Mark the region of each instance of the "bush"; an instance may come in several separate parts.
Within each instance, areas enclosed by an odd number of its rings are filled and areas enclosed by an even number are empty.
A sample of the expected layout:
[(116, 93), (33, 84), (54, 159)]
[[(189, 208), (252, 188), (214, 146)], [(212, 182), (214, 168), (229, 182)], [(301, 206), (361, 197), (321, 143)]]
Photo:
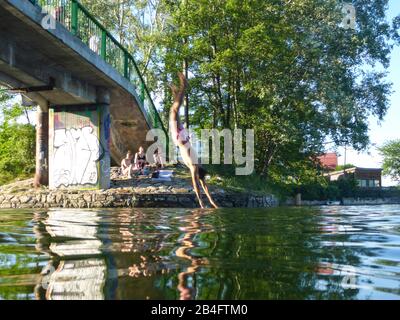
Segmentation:
[(7, 123), (3, 123), (0, 127), (0, 184), (4, 184), (18, 178), (30, 176), (35, 170), (35, 127), (29, 124)]
[(357, 181), (355, 179), (351, 178), (347, 178), (343, 179), (339, 179), (338, 181), (330, 182), (336, 185), (340, 191), (340, 194), (341, 198), (348, 197), (354, 197), (358, 189)]
[(245, 191), (265, 193), (273, 193), (281, 199), (288, 197), (294, 197), (297, 193), (301, 193), (304, 200), (317, 200), (321, 201), (330, 200), (340, 200), (346, 197), (355, 197), (360, 193), (360, 188), (358, 188), (357, 183), (354, 179), (347, 178), (336, 181), (328, 181), (320, 175), (311, 182), (305, 183), (300, 186), (294, 183), (275, 183), (259, 175), (255, 174), (248, 176), (236, 176), (234, 170), (234, 166), (218, 165), (207, 165), (206, 168), (212, 178), (210, 182), (215, 185), (239, 191)]
[(359, 189), (357, 186), (357, 182), (353, 179), (343, 179), (336, 181), (326, 181), (326, 183), (315, 183), (304, 185), (298, 188), (293, 188), (292, 197), (299, 191), (302, 195), (302, 199), (307, 200), (318, 200), (322, 201), (327, 200), (339, 200), (346, 197), (354, 197), (357, 193)]

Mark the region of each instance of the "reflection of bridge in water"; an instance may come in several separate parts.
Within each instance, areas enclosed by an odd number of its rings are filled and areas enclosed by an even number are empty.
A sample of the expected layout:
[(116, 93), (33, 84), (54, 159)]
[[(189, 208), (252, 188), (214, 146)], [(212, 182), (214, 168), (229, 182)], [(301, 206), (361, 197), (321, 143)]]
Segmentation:
[[(44, 222), (46, 230), (52, 239), (49, 249), (52, 255), (56, 255), (61, 260), (55, 270), (51, 262), (45, 269), (50, 271), (50, 274), (41, 282), (45, 281), (46, 299), (55, 300), (87, 299), (94, 300), (105, 299), (103, 290), (107, 274), (107, 268), (106, 263), (101, 251), (102, 243), (97, 237), (97, 232), (100, 218), (95, 211), (77, 211), (73, 212), (69, 211), (50, 211), (47, 218)], [(66, 239), (59, 243), (57, 239)]]

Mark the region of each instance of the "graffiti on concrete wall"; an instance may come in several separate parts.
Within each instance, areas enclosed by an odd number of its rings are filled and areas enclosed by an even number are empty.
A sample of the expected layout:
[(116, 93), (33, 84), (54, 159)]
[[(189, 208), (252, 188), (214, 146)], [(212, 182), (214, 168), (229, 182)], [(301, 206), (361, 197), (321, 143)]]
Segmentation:
[(99, 140), (98, 128), (95, 124), (98, 117), (97, 111), (85, 115), (69, 113), (54, 113), (54, 120), (53, 145), (51, 174), (52, 178), (52, 186), (58, 188), (62, 186), (89, 185), (97, 186), (99, 182), (99, 162), (103, 156), (104, 150)]

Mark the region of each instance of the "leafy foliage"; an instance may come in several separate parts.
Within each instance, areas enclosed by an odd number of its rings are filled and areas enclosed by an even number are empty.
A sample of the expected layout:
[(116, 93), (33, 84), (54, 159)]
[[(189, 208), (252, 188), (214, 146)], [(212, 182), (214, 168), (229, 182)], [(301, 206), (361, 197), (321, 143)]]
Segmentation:
[[(381, 119), (385, 115), (388, 105), (387, 97), (390, 93), (390, 85), (385, 82), (385, 73), (373, 69), (366, 71), (366, 65), (380, 64), (387, 68), (389, 61), (391, 30), (389, 23), (385, 21), (386, 0), (368, 4), (364, 1), (354, 1), (357, 11), (357, 30), (346, 30), (339, 26), (343, 17), (337, 1), (300, 0), (296, 1), (248, 1), (220, 0), (211, 2), (206, 0), (187, 0), (184, 5), (179, 1), (169, 1), (176, 28), (169, 33), (169, 49), (166, 53), (166, 71), (172, 73), (181, 68), (181, 60), (188, 59), (192, 75), (190, 97), (195, 108), (192, 117), (192, 122), (208, 127), (219, 128), (239, 127), (256, 128), (256, 156), (258, 173), (271, 176), (291, 176), (292, 172), (305, 167), (312, 168), (314, 163), (309, 158), (323, 151), (326, 139), (331, 139), (338, 145), (349, 144), (359, 151), (368, 145), (367, 116), (374, 115)], [(182, 43), (181, 39), (188, 39), (187, 43)]]
[[(35, 127), (29, 121), (28, 110), (20, 105), (10, 103), (13, 97), (5, 93), (0, 91), (0, 106), (1, 110), (0, 131), (0, 185), (10, 181), (18, 177), (25, 177), (31, 175), (35, 169)], [(27, 124), (18, 123), (17, 119), (25, 115), (27, 116)]]
[(325, 183), (319, 183), (309, 184), (301, 186), (300, 192), (302, 195), (302, 199), (307, 200), (340, 200), (343, 198), (347, 198), (354, 197), (359, 189), (356, 180), (352, 178), (347, 178), (345, 179), (340, 179), (336, 181), (325, 181)]
[(348, 169), (356, 167), (355, 165), (351, 164), (346, 164), (344, 165), (340, 165), (336, 166), (335, 171), (339, 171)]
[(394, 141), (389, 141), (379, 148), (380, 153), (383, 157), (383, 174), (390, 176), (394, 180), (400, 182), (400, 140), (392, 140)]

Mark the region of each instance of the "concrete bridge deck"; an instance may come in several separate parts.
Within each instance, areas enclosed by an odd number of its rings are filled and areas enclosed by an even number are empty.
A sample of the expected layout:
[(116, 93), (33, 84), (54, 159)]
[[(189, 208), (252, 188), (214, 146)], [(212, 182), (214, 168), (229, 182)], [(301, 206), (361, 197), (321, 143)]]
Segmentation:
[[(49, 16), (38, 4), (47, 1), (33, 0), (0, 0), (0, 82), (12, 88), (45, 87), (41, 89), (24, 92), (24, 96), (41, 106), (42, 112), (47, 112), (47, 107), (83, 106), (97, 104), (108, 104), (111, 117), (109, 152), (114, 163), (119, 163), (127, 149), (135, 150), (140, 145), (146, 145), (145, 139), (148, 129), (156, 127), (164, 130), (163, 126), (142, 78), (139, 73), (131, 55), (75, 0), (56, 0), (51, 2), (58, 3), (58, 8), (53, 7), (53, 15), (57, 21), (49, 28), (43, 28), (43, 19)], [(54, 12), (60, 8), (65, 11), (62, 19)], [(91, 37), (90, 30), (94, 30)]]

